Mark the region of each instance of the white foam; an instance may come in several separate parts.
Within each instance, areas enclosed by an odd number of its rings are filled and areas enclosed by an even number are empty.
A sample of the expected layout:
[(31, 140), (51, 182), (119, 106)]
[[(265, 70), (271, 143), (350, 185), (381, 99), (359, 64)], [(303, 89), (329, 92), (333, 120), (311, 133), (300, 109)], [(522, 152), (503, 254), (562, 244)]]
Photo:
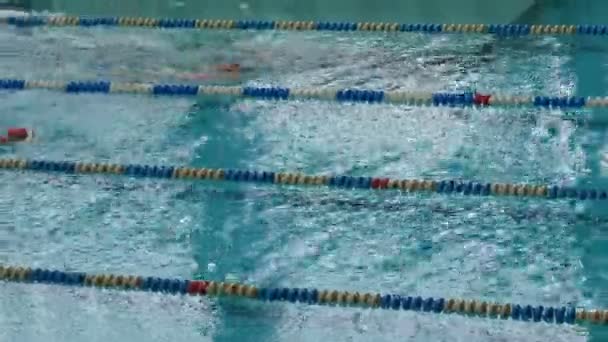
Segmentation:
[(28, 13), (23, 11), (13, 10), (0, 10), (0, 18), (12, 17), (17, 16), (24, 16), (28, 15)]

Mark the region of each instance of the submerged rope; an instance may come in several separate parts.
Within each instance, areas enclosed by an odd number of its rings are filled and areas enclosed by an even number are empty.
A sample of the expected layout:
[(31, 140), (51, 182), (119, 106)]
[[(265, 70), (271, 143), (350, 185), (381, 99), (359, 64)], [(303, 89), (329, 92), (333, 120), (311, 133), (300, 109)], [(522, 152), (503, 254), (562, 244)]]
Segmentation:
[(312, 288), (261, 288), (251, 285), (237, 283), (146, 277), (132, 275), (90, 274), (79, 272), (65, 272), (54, 270), (6, 266), (0, 265), (0, 280), (12, 282), (53, 284), (82, 287), (110, 288), (120, 290), (133, 290), (186, 295), (241, 297), (266, 302), (276, 301), (314, 305), (347, 306), (377, 309), (408, 310), (432, 313), (451, 313), (463, 315), (473, 315), (486, 318), (510, 319), (532, 322), (541, 322), (561, 324), (589, 323), (596, 324), (608, 324), (608, 310), (587, 310), (583, 308), (567, 307), (558, 307), (492, 303), (480, 300), (467, 300), (448, 298), (425, 298), (418, 296), (407, 296), (395, 294), (363, 293), (338, 290), (320, 290)]
[(225, 169), (197, 168), (168, 166), (131, 164), (125, 165), (117, 164), (17, 159), (0, 159), (0, 169), (25, 170), (48, 172), (59, 172), (71, 174), (109, 174), (136, 177), (171, 179), (190, 179), (258, 183), (269, 183), (289, 185), (312, 186), (325, 186), (354, 189), (368, 189), (381, 190), (390, 189), (411, 192), (418, 192), (471, 195), (478, 196), (512, 196), (551, 199), (566, 198), (584, 200), (608, 200), (608, 190), (579, 188), (553, 185), (529, 184), (487, 183), (457, 180), (440, 180), (396, 179), (373, 177), (339, 176), (321, 175), (307, 175), (299, 173)]
[(0, 22), (20, 27), (37, 26), (77, 26), (84, 27), (107, 26), (111, 27), (120, 26), (155, 28), (208, 29), (241, 30), (279, 30), (302, 31), (329, 31), (344, 32), (361, 31), (435, 33), (491, 34), (505, 36), (552, 35), (606, 35), (608, 31), (608, 25), (550, 25), (536, 24), (532, 25), (524, 24), (448, 24), (418, 23), (414, 24), (379, 22), (328, 22), (306, 21), (291, 21), (279, 20), (275, 21), (257, 20), (223, 20), (201, 19), (154, 18), (144, 17), (104, 17), (50, 16), (18, 16), (12, 17), (0, 18)]
[(356, 103), (384, 103), (418, 105), (454, 106), (526, 106), (552, 108), (608, 107), (608, 97), (552, 96), (536, 96), (530, 95), (516, 96), (500, 94), (483, 94), (475, 92), (425, 92), (395, 91), (306, 87), (289, 88), (285, 87), (214, 86), (206, 85), (180, 84), (129, 83), (102, 81), (57, 81), (13, 79), (0, 79), (0, 89), (15, 90), (43, 89), (68, 93), (141, 94), (160, 96), (204, 96), (225, 95), (229, 96), (270, 100), (314, 99)]

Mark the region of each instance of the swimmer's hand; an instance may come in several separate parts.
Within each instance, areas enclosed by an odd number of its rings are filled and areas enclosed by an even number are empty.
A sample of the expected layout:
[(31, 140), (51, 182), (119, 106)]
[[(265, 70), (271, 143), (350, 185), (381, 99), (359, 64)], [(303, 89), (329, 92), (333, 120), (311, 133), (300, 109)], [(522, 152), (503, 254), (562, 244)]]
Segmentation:
[(230, 64), (221, 64), (216, 66), (216, 70), (222, 72), (240, 72), (240, 65), (237, 63), (234, 63)]
[(236, 79), (240, 77), (241, 68), (239, 64), (234, 63), (232, 64), (224, 64), (216, 65), (211, 73), (183, 73), (178, 75), (179, 78), (191, 80), (207, 80), (214, 79), (229, 78)]

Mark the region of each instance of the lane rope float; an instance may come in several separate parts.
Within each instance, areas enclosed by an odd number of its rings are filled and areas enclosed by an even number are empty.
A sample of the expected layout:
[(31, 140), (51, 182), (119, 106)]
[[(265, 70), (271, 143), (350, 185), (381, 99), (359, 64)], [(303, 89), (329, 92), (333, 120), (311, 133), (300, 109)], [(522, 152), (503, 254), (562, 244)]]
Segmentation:
[(191, 280), (107, 274), (89, 274), (81, 272), (67, 272), (45, 269), (0, 265), (0, 279), (9, 282), (50, 284), (77, 287), (90, 287), (155, 292), (159, 293), (201, 296), (225, 296), (246, 298), (266, 302), (284, 302), (314, 305), (343, 306), (377, 309), (415, 311), (438, 314), (442, 313), (446, 314), (473, 315), (484, 318), (509, 319), (531, 322), (542, 322), (560, 324), (608, 324), (608, 310), (592, 310), (570, 306), (556, 307), (537, 305), (503, 304), (478, 300), (466, 300), (450, 298), (440, 298), (374, 293), (363, 293), (340, 290), (321, 290), (313, 288), (266, 288), (245, 284), (199, 280)]
[(608, 96), (600, 97), (525, 95), (484, 94), (476, 92), (422, 92), (373, 90), (346, 88), (342, 89), (336, 88), (301, 87), (292, 88), (284, 87), (215, 86), (211, 85), (136, 83), (112, 82), (100, 80), (94, 81), (63, 81), (8, 79), (0, 79), (0, 90), (22, 91), (26, 90), (39, 89), (63, 92), (73, 94), (88, 93), (111, 94), (142, 94), (158, 96), (211, 96), (220, 95), (267, 100), (315, 99), (351, 103), (384, 103), (426, 106), (474, 106), (478, 107), (495, 106), (525, 106), (549, 108), (567, 108), (608, 107)]
[(346, 32), (361, 31), (441, 34), (439, 33), (489, 34), (514, 37), (536, 35), (584, 35), (603, 36), (608, 34), (608, 25), (579, 25), (509, 24), (458, 24), (412, 23), (368, 22), (331, 22), (278, 20), (274, 21), (264, 20), (228, 20), (136, 17), (45, 16), (28, 16), (15, 16), (0, 18), (0, 23), (21, 27), (41, 26), (118, 27), (167, 28), (175, 29), (248, 30), (320, 31)]
[(180, 167), (164, 165), (117, 164), (99, 162), (81, 162), (38, 160), (18, 159), (0, 159), (0, 169), (19, 170), (27, 170), (43, 172), (59, 172), (69, 174), (95, 174), (118, 175), (134, 177), (166, 179), (180, 179), (262, 183), (305, 186), (324, 186), (349, 189), (398, 190), (409, 192), (452, 194), (458, 194), (470, 196), (507, 196), (553, 199), (608, 200), (608, 189), (586, 188), (541, 184), (526, 184), (494, 183), (458, 180), (402, 179), (394, 179), (382, 177), (377, 177), (321, 175), (308, 175), (300, 173), (226, 169)]

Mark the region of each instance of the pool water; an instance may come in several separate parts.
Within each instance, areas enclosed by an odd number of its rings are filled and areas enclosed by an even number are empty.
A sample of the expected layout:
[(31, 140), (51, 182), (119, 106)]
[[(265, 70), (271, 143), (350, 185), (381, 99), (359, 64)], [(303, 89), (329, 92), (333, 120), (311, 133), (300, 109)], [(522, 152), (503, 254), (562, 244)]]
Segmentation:
[[(435, 195), (240, 184), (203, 183), (2, 171), (0, 198), (0, 263), (83, 271), (240, 281), (261, 285), (347, 289), (557, 306), (571, 304), (590, 307), (606, 305), (600, 283), (608, 274), (599, 266), (606, 253), (597, 246), (608, 223), (601, 209), (567, 201)], [(589, 165), (599, 157), (603, 125), (565, 120), (561, 111), (520, 108), (468, 109), (298, 101), (280, 102), (218, 98), (193, 99), (111, 95), (71, 95), (41, 91), (1, 93), (0, 127), (31, 127), (37, 131), (36, 143), (2, 147), (2, 157), (36, 158), (260, 169), (396, 177), (461, 178), (491, 182), (546, 182), (572, 184), (597, 178), (598, 170)], [(579, 49), (576, 41), (551, 37), (500, 39), (478, 36), (239, 32), (205, 32), (122, 29), (35, 28), (30, 30), (0, 29), (2, 78), (51, 79), (108, 79), (116, 81), (176, 81), (163, 67), (185, 72), (221, 61), (254, 65), (258, 70), (241, 81), (250, 85), (268, 85), (440, 91), (474, 89), (484, 92), (533, 93), (571, 95), (580, 90), (577, 57), (600, 58), (592, 49)], [(248, 302), (52, 286), (0, 283), (0, 336), (2, 341), (188, 341), (193, 339), (215, 341), (395, 341), (581, 341), (589, 339), (589, 328), (417, 313)]]

